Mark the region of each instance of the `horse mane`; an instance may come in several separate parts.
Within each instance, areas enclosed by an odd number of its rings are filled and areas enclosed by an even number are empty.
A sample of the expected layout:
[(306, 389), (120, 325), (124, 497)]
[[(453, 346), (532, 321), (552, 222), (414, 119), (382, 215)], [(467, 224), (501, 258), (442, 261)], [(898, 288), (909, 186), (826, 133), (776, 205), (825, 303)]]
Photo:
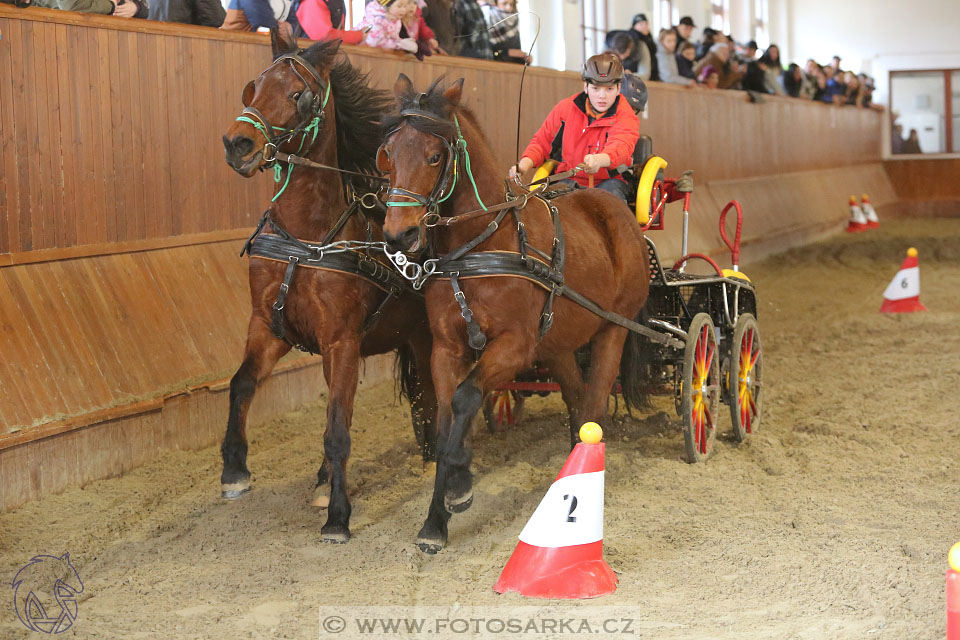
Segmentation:
[[(384, 117), (382, 126), (384, 135), (398, 128), (404, 122), (421, 132), (451, 140), (456, 135), (456, 127), (453, 121), (454, 114), (465, 113), (475, 125), (477, 119), (467, 108), (453, 104), (443, 95), (448, 86), (444, 75), (435, 79), (426, 92), (422, 94), (415, 91), (412, 87), (406, 90), (397, 99), (397, 110)], [(401, 112), (408, 109), (413, 109), (428, 113), (437, 118), (411, 117), (405, 120), (406, 116), (402, 116)]]
[[(393, 100), (388, 92), (371, 88), (369, 81), (369, 75), (354, 67), (346, 57), (336, 58), (339, 47), (339, 41), (319, 41), (299, 54), (317, 68), (329, 67), (331, 90), (334, 98), (338, 161), (341, 168), (374, 176), (379, 175), (376, 165), (376, 153), (381, 142), (379, 125), (383, 117), (391, 107)], [(341, 173), (344, 189), (351, 185), (359, 191), (374, 191), (380, 183)]]

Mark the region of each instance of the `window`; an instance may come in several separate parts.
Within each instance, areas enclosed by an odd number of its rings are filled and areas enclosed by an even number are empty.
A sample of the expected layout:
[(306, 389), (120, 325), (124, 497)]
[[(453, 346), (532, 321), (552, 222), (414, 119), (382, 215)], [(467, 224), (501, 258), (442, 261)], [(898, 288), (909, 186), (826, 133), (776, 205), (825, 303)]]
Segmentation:
[(753, 38), (757, 43), (758, 48), (764, 50), (769, 46), (770, 42), (769, 19), (769, 0), (754, 0), (754, 13)]
[(584, 61), (591, 56), (604, 51), (608, 20), (607, 0), (583, 0), (581, 6), (581, 26), (583, 46), (583, 55)]
[(891, 125), (891, 153), (898, 154), (960, 153), (960, 70), (925, 70), (921, 71), (892, 71), (890, 77), (890, 109), (892, 120)]
[(657, 11), (656, 17), (657, 33), (662, 29), (668, 29), (675, 25), (678, 19), (674, 14), (673, 0), (658, 0), (656, 5)]
[(711, 0), (711, 28), (727, 34), (730, 30), (729, 15), (729, 0)]
[(346, 10), (347, 14), (344, 21), (346, 29), (354, 29), (363, 19), (365, 12), (365, 0), (347, 0), (346, 5)]

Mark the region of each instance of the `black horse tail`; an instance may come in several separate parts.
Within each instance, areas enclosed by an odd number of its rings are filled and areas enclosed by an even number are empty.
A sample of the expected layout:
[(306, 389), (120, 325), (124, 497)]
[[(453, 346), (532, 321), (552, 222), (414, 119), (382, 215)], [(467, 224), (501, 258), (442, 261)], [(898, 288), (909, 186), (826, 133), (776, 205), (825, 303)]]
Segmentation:
[(403, 344), (398, 349), (396, 353), (394, 370), (395, 384), (395, 388), (399, 397), (404, 398), (410, 403), (418, 392), (417, 379), (417, 369), (412, 347), (408, 344)]
[[(621, 392), (628, 411), (646, 409), (651, 407), (649, 394), (652, 380), (650, 351), (652, 346), (649, 340), (640, 334), (630, 331), (627, 336), (622, 353), (620, 364), (620, 376)], [(645, 325), (647, 317), (645, 310), (641, 310), (635, 320), (638, 324)]]

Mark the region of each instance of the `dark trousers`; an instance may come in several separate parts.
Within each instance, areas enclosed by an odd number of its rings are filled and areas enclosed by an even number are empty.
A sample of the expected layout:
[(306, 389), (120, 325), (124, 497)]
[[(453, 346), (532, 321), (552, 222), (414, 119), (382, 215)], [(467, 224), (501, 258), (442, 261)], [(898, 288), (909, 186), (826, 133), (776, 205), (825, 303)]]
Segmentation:
[[(611, 178), (602, 181), (596, 184), (595, 188), (603, 190), (619, 198), (628, 204), (631, 195), (629, 186), (625, 181), (615, 178)], [(576, 181), (569, 178), (556, 183), (560, 185), (581, 186)]]

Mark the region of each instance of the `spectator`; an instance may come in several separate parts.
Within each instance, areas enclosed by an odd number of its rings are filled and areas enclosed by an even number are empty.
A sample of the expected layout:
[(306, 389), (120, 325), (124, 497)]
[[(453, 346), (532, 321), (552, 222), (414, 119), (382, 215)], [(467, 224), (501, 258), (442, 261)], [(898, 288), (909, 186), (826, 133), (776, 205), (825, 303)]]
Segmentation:
[(824, 102), (842, 105), (845, 103), (845, 93), (846, 89), (842, 82), (842, 72), (839, 72), (839, 77), (832, 66), (826, 66), (823, 70), (826, 80), (824, 92), (822, 98)]
[(718, 39), (718, 32), (707, 26), (703, 31), (700, 42), (697, 46), (697, 52), (696, 59), (699, 60), (706, 56), (712, 46), (723, 39), (722, 33), (720, 35), (720, 39)]
[(434, 37), (434, 33), (424, 21), (419, 4), (421, 0), (414, 0), (405, 4), (405, 12), (401, 18), (402, 24), (400, 34), (401, 38), (408, 37), (412, 38), (419, 46), (415, 56), (420, 60), (435, 53), (443, 53)]
[(698, 77), (702, 77), (703, 69), (709, 66), (713, 66), (718, 75), (718, 86), (722, 89), (728, 89), (733, 87), (739, 83), (745, 71), (740, 69), (739, 65), (735, 67), (726, 65), (730, 60), (730, 52), (729, 45), (722, 43), (713, 44), (708, 54), (694, 65), (694, 72), (698, 74)]
[(661, 81), (665, 82), (690, 86), (694, 85), (693, 79), (681, 75), (678, 68), (678, 64), (675, 50), (676, 46), (676, 33), (672, 30), (661, 30), (659, 37), (659, 41), (660, 45), (657, 52), (658, 67)]
[(295, 33), (299, 32), (299, 25), (296, 20), (296, 15), (291, 11), (292, 5), (291, 0), (229, 0), (225, 19), (220, 28), (228, 30), (255, 31), (260, 28), (277, 28), (281, 37), (286, 40), (292, 39)]
[(832, 59), (828, 66), (832, 68), (834, 75), (838, 75), (840, 72), (841, 56), (835, 55)]
[(457, 55), (459, 51), (459, 43), (456, 39), (452, 19), (452, 8), (453, 0), (426, 0), (426, 5), (423, 9), (422, 14), (426, 23), (434, 32), (439, 48), (449, 55)]
[(765, 84), (769, 93), (782, 95), (786, 94), (781, 83), (781, 76), (783, 72), (782, 64), (780, 60), (779, 49), (777, 45), (771, 44), (767, 48), (763, 55), (758, 61), (764, 64)]
[(306, 37), (313, 40), (330, 39), (340, 39), (346, 44), (361, 44), (364, 39), (364, 32), (357, 30), (343, 30), (346, 12), (344, 0), (300, 0), (299, 5), (296, 10), (297, 19), (302, 31)]
[(212, 27), (220, 27), (223, 23), (225, 16), (225, 11), (219, 0), (151, 0), (149, 8), (149, 20), (181, 23)]
[(908, 138), (902, 142), (900, 153), (909, 154), (918, 154), (923, 153), (920, 146), (918, 133), (916, 129), (911, 129)]
[(637, 40), (624, 31), (615, 32), (608, 43), (608, 47), (607, 51), (615, 55), (620, 59), (622, 64), (627, 68), (627, 63), (632, 57), (639, 44)]
[[(902, 136), (902, 125), (898, 124), (894, 124), (892, 128), (891, 137), (891, 150), (892, 154), (898, 154), (903, 153), (903, 148), (904, 140)], [(897, 117), (894, 113), (894, 119)]]
[(490, 40), (493, 51), (493, 58), (496, 60), (524, 64), (530, 59), (522, 49), (519, 31), (519, 20), (516, 14), (516, 0), (496, 0), (496, 5), (486, 4), (481, 7), (487, 22)]
[(459, 55), (466, 57), (493, 60), (493, 52), (487, 27), (483, 14), (476, 0), (455, 0), (452, 11), (452, 15), (455, 34), (460, 44)]
[(745, 73), (741, 82), (741, 88), (746, 91), (765, 94), (770, 94), (774, 93), (767, 84), (766, 72), (768, 68), (762, 58), (759, 60), (754, 60), (747, 63)]
[(816, 83), (814, 79), (806, 74), (797, 64), (791, 63), (789, 67), (782, 77), (785, 93), (790, 96), (807, 100), (814, 100), (817, 89)]
[(692, 43), (688, 41), (678, 45), (678, 54), (675, 56), (680, 76), (696, 81), (696, 74), (693, 69), (695, 61), (696, 46)]
[(679, 52), (683, 44), (690, 40), (693, 31), (696, 26), (690, 16), (684, 16), (674, 28), (677, 34), (677, 46)]
[(826, 85), (826, 77), (822, 67), (811, 58), (807, 63), (805, 74), (807, 78), (811, 83), (814, 91), (813, 100), (818, 101), (823, 101)]
[(720, 84), (720, 76), (716, 67), (708, 64), (703, 67), (698, 80), (700, 84), (710, 89), (718, 89)]
[(743, 54), (744, 60), (748, 62), (756, 59), (758, 50), (757, 42), (754, 40), (750, 40), (752, 41), (747, 42), (744, 48), (744, 52)]
[[(649, 60), (647, 67), (648, 71), (647, 76), (643, 78), (659, 82), (661, 79), (658, 66), (657, 50), (658, 48), (650, 31), (649, 23), (645, 14), (639, 13), (634, 16), (631, 29), (636, 35), (640, 44), (646, 47), (648, 55), (643, 57)], [(637, 73), (643, 77), (643, 75), (638, 64)]]
[(148, 13), (146, 2), (142, 3), (138, 0), (33, 0), (32, 6), (70, 11), (107, 15), (115, 15), (119, 17), (128, 17), (148, 18)]
[(417, 53), (419, 48), (415, 38), (402, 35), (400, 31), (404, 28), (403, 19), (408, 13), (411, 5), (415, 7), (415, 0), (374, 0), (366, 5), (364, 17), (358, 26), (361, 30), (368, 29), (363, 43), (368, 46), (406, 51), (410, 53)]
[[(644, 28), (649, 35), (649, 27), (645, 14), (636, 14), (633, 19), (632, 27), (628, 30), (614, 30), (607, 33), (605, 39), (605, 46), (608, 51), (615, 52), (621, 59), (625, 70), (646, 79), (650, 79), (654, 62), (648, 46), (645, 50), (645, 42), (642, 38), (642, 31)], [(635, 46), (630, 47), (631, 53), (624, 59), (621, 54), (627, 47), (624, 38), (628, 36)]]

